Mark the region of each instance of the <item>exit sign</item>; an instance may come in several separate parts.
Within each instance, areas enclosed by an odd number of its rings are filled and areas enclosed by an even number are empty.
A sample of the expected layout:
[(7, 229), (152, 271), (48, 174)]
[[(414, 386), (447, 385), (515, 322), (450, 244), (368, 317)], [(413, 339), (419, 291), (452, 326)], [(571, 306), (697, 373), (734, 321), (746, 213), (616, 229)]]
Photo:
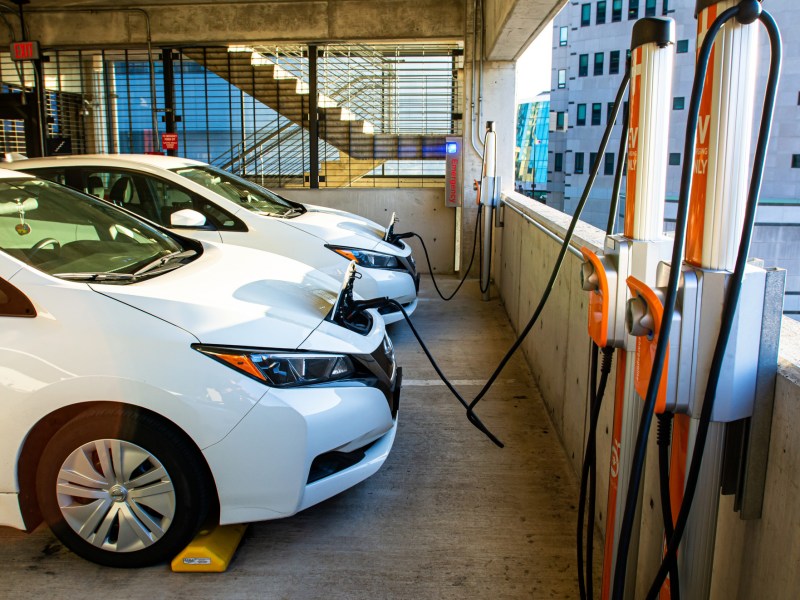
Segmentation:
[(12, 42), (10, 48), (12, 60), (17, 61), (35, 60), (40, 59), (40, 49), (38, 41), (23, 41), (21, 42)]

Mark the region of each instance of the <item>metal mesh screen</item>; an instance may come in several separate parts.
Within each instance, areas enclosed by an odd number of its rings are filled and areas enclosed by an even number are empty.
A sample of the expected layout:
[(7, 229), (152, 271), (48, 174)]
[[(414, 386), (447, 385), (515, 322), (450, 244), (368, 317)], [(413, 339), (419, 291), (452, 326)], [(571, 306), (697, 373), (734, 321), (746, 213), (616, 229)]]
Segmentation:
[[(317, 65), (319, 187), (376, 186), (384, 187), (442, 185), (444, 173), (444, 135), (461, 135), (463, 53), (459, 45), (338, 45), (318, 46)], [(274, 187), (309, 186), (313, 170), (309, 149), (310, 83), (308, 45), (182, 48), (171, 53), (174, 127), (179, 143), (177, 154), (211, 163)], [(161, 134), (167, 131), (168, 96), (165, 92), (165, 63), (160, 52), (154, 52), (152, 64), (145, 50), (45, 51), (44, 78), (46, 94), (47, 154), (160, 152)], [(12, 63), (7, 52), (0, 52), (0, 78), (3, 94), (16, 94), (10, 102), (22, 102), (23, 90), (33, 88), (34, 75), (30, 63)], [(25, 123), (20, 118), (0, 119), (2, 152), (26, 152)]]

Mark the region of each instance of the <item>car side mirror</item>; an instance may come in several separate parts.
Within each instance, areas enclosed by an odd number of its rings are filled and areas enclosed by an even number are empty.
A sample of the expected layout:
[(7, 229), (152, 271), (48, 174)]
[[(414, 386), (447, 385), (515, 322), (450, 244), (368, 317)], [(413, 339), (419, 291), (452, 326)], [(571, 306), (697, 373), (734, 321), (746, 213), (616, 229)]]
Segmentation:
[(205, 227), (206, 223), (206, 217), (198, 211), (191, 209), (183, 209), (175, 212), (170, 215), (170, 223), (172, 227), (193, 228)]

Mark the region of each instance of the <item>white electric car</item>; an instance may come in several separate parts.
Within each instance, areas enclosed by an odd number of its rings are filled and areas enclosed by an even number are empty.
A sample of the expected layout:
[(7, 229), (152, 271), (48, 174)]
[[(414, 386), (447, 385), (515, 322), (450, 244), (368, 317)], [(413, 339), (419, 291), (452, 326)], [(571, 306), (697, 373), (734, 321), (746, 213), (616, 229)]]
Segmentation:
[(54, 183), (11, 171), (0, 172), (0, 525), (31, 530), (43, 517), (58, 537), (79, 555), (104, 565), (133, 567), (171, 559), (189, 542), (203, 524), (251, 522), (289, 516), (349, 488), (377, 471), (386, 459), (395, 438), (400, 373), (382, 319), (373, 311), (360, 312), (358, 321), (337, 320), (335, 308), (347, 289), (334, 279), (292, 259), (251, 249), (196, 241), (172, 234), (108, 203)]
[[(78, 155), (61, 157), (30, 159), (10, 163), (7, 168), (28, 172), (112, 201), (160, 225), (196, 239), (257, 248), (299, 260), (338, 279), (342, 278), (351, 260), (356, 260), (362, 277), (356, 282), (355, 291), (365, 299), (387, 297), (397, 301), (410, 314), (416, 309), (419, 278), (410, 247), (401, 240), (391, 243), (384, 240), (385, 228), (371, 221), (346, 212), (293, 202), (231, 173), (194, 160), (156, 155)], [(390, 306), (379, 309), (388, 324), (403, 319), (401, 311)]]

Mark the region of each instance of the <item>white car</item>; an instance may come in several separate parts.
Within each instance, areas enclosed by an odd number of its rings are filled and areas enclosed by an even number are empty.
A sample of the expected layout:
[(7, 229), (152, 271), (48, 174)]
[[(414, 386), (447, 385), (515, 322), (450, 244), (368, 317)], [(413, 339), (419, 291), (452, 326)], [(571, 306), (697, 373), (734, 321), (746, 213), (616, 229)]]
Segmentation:
[[(156, 155), (78, 155), (23, 160), (7, 164), (8, 168), (31, 173), (112, 201), (160, 225), (196, 239), (250, 247), (281, 254), (308, 264), (338, 279), (342, 278), (350, 261), (355, 260), (362, 276), (356, 283), (355, 292), (365, 299), (385, 297), (395, 300), (410, 314), (416, 309), (419, 278), (410, 247), (401, 240), (392, 243), (384, 240), (386, 229), (371, 221), (346, 212), (296, 203), (228, 172), (194, 160)], [(402, 313), (394, 307), (380, 309), (387, 324), (402, 320)]]
[(89, 560), (112, 566), (140, 566), (173, 558), (204, 524), (230, 524), (286, 517), (337, 494), (374, 474), (386, 459), (394, 440), (401, 375), (382, 320), (375, 311), (360, 312), (358, 321), (342, 322), (336, 318), (342, 284), (295, 260), (252, 249), (194, 241), (160, 229), (108, 203), (54, 183), (11, 171), (0, 171), (0, 525), (30, 530), (43, 518), (65, 545)]

